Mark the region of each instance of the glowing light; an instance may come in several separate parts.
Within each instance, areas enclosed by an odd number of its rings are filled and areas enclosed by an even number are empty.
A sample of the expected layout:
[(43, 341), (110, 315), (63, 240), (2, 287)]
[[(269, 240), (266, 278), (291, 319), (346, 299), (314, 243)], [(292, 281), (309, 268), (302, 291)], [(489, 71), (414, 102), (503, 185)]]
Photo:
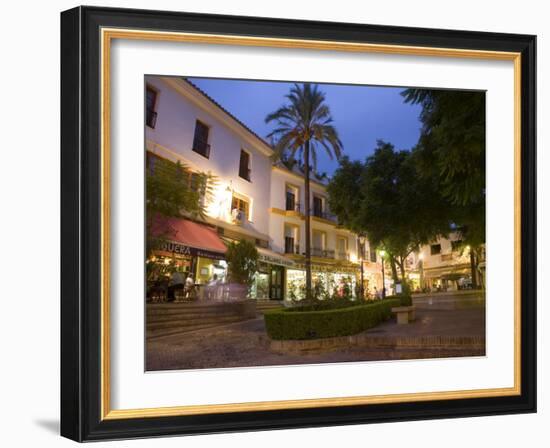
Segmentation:
[(230, 184), (221, 183), (217, 185), (212, 194), (212, 199), (207, 206), (207, 214), (213, 217), (229, 222), (231, 222), (230, 209), (233, 191)]
[(386, 251), (384, 250), (380, 250), (379, 253), (379, 254), (383, 259), (386, 255)]

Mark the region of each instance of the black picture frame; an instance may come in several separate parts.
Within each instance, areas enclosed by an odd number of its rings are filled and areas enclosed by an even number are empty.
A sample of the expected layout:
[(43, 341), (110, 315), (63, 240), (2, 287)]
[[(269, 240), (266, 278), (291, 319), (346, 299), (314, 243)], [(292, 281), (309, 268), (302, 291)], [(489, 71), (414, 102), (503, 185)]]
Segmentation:
[[(92, 7), (78, 7), (61, 13), (61, 344), (61, 435), (79, 441), (307, 427), (535, 412), (536, 408), (536, 48), (536, 36), (526, 35), (321, 22)], [(152, 30), (345, 42), (358, 42), (423, 47), (453, 48), (521, 53), (521, 361), (521, 395), (512, 396), (277, 410), (101, 420), (101, 250), (100, 246), (101, 212), (100, 31), (102, 27)]]

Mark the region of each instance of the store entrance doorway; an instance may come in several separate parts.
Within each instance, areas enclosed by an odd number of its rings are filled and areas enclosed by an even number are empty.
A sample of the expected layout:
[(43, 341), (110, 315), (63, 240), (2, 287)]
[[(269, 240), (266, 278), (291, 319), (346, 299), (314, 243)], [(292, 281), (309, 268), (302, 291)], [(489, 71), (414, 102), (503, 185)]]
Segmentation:
[(272, 300), (282, 300), (284, 295), (284, 268), (280, 266), (273, 266), (271, 271), (270, 280), (270, 289), (269, 298)]

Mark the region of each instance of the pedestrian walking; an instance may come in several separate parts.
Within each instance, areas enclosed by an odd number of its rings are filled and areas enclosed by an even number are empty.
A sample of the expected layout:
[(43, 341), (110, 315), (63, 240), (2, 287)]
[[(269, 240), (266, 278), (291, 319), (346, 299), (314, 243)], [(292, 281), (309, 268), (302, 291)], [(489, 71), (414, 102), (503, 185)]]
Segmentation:
[(213, 274), (213, 275), (210, 281), (208, 282), (207, 287), (207, 298), (211, 300), (217, 300), (218, 298), (218, 293), (219, 283), (218, 279), (217, 274)]

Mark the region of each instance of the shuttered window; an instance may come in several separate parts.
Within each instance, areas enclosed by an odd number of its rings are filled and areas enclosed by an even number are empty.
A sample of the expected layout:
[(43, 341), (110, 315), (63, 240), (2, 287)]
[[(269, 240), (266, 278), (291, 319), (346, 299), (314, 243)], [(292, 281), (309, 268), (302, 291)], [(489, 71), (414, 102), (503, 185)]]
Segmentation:
[(156, 120), (157, 116), (156, 110), (157, 92), (151, 87), (147, 85), (146, 92), (146, 125), (152, 128), (154, 128), (156, 124)]
[(209, 127), (205, 124), (198, 120), (197, 119), (195, 127), (194, 137), (192, 150), (197, 153), (209, 159), (210, 153), (210, 146), (208, 143), (209, 131)]
[(248, 181), (252, 180), (251, 179), (250, 160), (250, 155), (247, 151), (241, 150), (240, 154), (239, 175), (242, 178)]

